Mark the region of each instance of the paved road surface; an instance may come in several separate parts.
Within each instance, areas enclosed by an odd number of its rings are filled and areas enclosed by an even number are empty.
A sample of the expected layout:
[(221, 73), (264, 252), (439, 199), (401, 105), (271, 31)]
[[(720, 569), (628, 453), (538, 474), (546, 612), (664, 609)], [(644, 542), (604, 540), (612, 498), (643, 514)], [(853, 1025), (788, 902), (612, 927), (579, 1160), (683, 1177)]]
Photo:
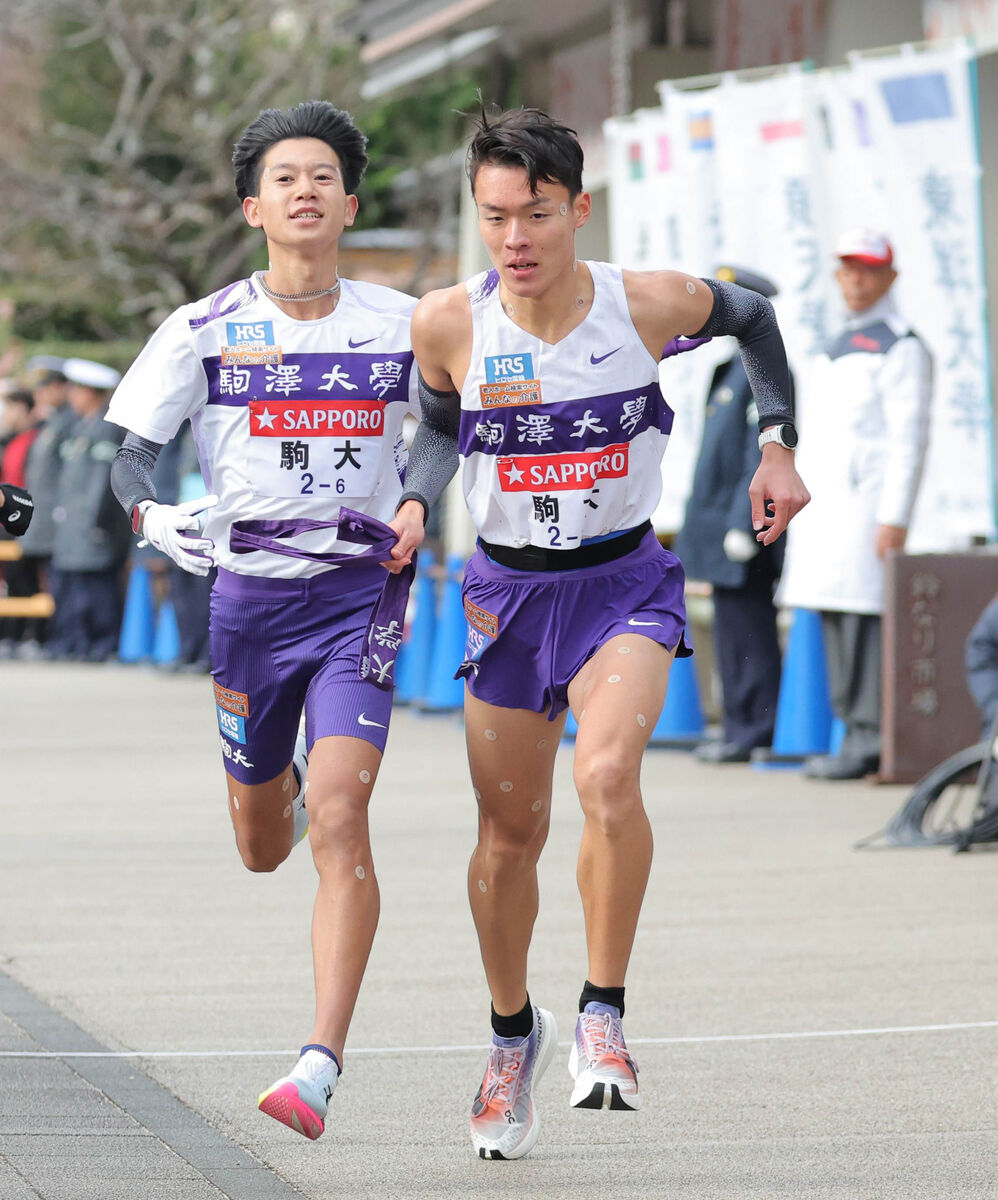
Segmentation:
[(314, 877), (305, 845), (273, 876), (252, 876), (239, 865), (229, 828), (208, 683), (133, 669), (0, 664), (0, 1196), (5, 1200), (277, 1200), (284, 1197), (555, 1200), (790, 1200), (993, 1200), (998, 1187), (994, 1078), (998, 1039), (998, 859), (986, 850), (954, 858), (948, 851), (856, 852), (850, 846), (895, 811), (904, 789), (806, 782), (796, 773), (702, 766), (680, 752), (651, 752), (643, 780), (658, 850), (628, 984), (627, 1037), (640, 1062), (644, 1110), (637, 1114), (570, 1111), (567, 1045), (584, 970), (584, 941), (573, 867), (581, 821), (571, 792), (569, 750), (560, 761), (551, 836), (542, 865), (542, 908), (532, 956), (532, 996), (555, 1012), (565, 1047), (538, 1088), (544, 1127), (536, 1151), (516, 1164), (474, 1159), (466, 1135), (467, 1109), (483, 1068), (488, 1006), (463, 885), (475, 820), (458, 722), (398, 712), (372, 810), (383, 916), (325, 1137), (313, 1145), (256, 1112), (256, 1094), (289, 1067), (311, 1021), (309, 919)]

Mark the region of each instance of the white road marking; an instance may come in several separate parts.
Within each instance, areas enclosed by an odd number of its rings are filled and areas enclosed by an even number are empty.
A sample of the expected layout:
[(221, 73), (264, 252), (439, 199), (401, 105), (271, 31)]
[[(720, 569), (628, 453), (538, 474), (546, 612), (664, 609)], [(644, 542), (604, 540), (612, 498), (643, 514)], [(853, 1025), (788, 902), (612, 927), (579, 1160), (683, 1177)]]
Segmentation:
[[(628, 1045), (687, 1045), (721, 1043), (737, 1043), (894, 1035), (986, 1029), (998, 1029), (998, 1020), (985, 1021), (830, 1030), (644, 1038), (628, 1038)], [(109, 1051), (20, 1051), (0, 1050), (0, 1058), (110, 1058), (147, 1059), (168, 1058), (285, 1057), (296, 1055), (296, 1049), (255, 1050)], [(468, 1044), (349, 1048), (349, 1055), (381, 1056), (481, 1052), (489, 1048), (486, 1043)], [(566, 1041), (557, 1043), (561, 1048), (568, 1048), (574, 1043)]]

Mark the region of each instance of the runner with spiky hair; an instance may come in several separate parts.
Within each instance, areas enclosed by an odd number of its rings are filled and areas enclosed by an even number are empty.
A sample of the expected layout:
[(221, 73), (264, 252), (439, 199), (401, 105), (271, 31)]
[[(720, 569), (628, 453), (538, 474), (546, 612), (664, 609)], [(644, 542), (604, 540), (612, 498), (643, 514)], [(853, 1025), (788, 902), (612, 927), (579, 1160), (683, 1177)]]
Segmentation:
[[(114, 487), (137, 532), (187, 570), (201, 575), (218, 566), (211, 601), (211, 660), (229, 807), (240, 857), (252, 872), (272, 872), (307, 830), (319, 879), (312, 926), (316, 1006), (314, 1023), (295, 1067), (262, 1093), (262, 1111), (312, 1139), (320, 1136), (341, 1067), (346, 1036), (378, 921), (379, 895), (369, 840), (368, 807), (388, 732), (393, 674), (414, 550), (422, 540), (424, 507), (414, 501), (400, 502), (407, 455), (401, 433), (403, 417), (418, 410), (409, 329), (413, 298), (382, 287), (338, 277), (339, 238), (358, 210), (356, 191), (367, 162), (364, 137), (347, 114), (325, 101), (310, 101), (287, 110), (266, 110), (247, 128), (233, 152), (236, 188), (246, 221), (266, 237), (269, 267), (173, 313), (151, 339), (114, 394), (109, 418), (130, 431), (114, 465)], [(174, 506), (157, 503), (150, 473), (159, 451), (190, 417), (209, 496)], [(280, 993), (262, 1002), (284, 1006)]]
[(570, 1061), (573, 1107), (635, 1109), (640, 1105), (635, 1064), (623, 1037), (624, 981), (652, 856), (652, 833), (638, 786), (642, 756), (662, 707), (673, 656), (686, 654), (683, 567), (657, 540), (649, 523), (661, 491), (660, 462), (674, 418), (659, 388), (659, 359), (686, 345), (675, 338), (736, 335), (761, 416), (762, 463), (750, 489), (757, 538), (771, 544), (809, 497), (793, 466), (789, 376), (783, 344), (768, 300), (733, 285), (671, 271), (637, 273), (575, 257), (575, 236), (591, 215), (590, 195), (582, 188), (583, 153), (574, 132), (534, 108), (483, 114), (468, 153), (469, 176), (491, 269), (455, 287), (427, 294), (414, 311), (412, 330), (424, 420), (413, 446), (407, 493), (429, 502), (435, 499), (442, 447), (461, 479), (480, 542), (465, 571), (466, 653), (458, 674), (467, 678), (465, 714), (470, 767), (479, 813), (479, 836), (469, 870), (469, 894), (492, 1003), (493, 1045), (471, 1116), (472, 1143), (482, 1158), (520, 1158), (535, 1144), (539, 1126), (531, 1089), (553, 1054), (557, 1033), (551, 1013), (533, 1004), (527, 990), (527, 956), (538, 905), (536, 864), (548, 832), (554, 759), (569, 706), (579, 723), (573, 773), (585, 819), (578, 865), (589, 961)]

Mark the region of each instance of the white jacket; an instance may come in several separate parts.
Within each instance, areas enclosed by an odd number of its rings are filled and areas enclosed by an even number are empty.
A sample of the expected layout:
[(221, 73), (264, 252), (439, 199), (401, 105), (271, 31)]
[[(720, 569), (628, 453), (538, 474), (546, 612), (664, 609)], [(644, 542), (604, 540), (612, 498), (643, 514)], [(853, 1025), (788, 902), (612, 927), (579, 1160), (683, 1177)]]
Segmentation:
[(805, 372), (796, 410), (800, 439), (795, 464), (813, 499), (789, 526), (786, 559), (777, 601), (786, 606), (874, 614), (883, 612), (883, 566), (874, 549), (877, 525), (908, 526), (923, 468), (928, 440), (932, 369), (930, 353), (885, 297), (871, 308), (850, 317), (844, 330)]

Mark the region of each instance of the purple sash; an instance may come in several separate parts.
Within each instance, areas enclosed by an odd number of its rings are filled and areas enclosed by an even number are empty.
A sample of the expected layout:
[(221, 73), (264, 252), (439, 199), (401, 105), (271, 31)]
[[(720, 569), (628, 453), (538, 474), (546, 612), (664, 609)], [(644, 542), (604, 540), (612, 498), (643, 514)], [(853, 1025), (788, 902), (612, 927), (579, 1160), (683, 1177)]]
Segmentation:
[[(374, 517), (342, 506), (336, 522), (325, 522), (307, 519), (267, 520), (246, 520), (234, 522), (230, 534), (230, 550), (238, 554), (261, 550), (293, 558), (348, 567), (352, 563), (386, 561), (399, 536), (388, 526)], [(359, 678), (370, 679), (378, 688), (390, 691), (394, 685), (394, 669), (403, 634), (404, 617), (410, 588), (415, 574), (416, 556), (414, 551), (411, 563), (397, 573), (386, 572), (386, 579), (371, 615), (365, 635), (364, 649), (358, 667)], [(310, 551), (286, 544), (280, 540), (313, 531), (335, 529), (339, 540), (367, 547), (359, 553)]]

